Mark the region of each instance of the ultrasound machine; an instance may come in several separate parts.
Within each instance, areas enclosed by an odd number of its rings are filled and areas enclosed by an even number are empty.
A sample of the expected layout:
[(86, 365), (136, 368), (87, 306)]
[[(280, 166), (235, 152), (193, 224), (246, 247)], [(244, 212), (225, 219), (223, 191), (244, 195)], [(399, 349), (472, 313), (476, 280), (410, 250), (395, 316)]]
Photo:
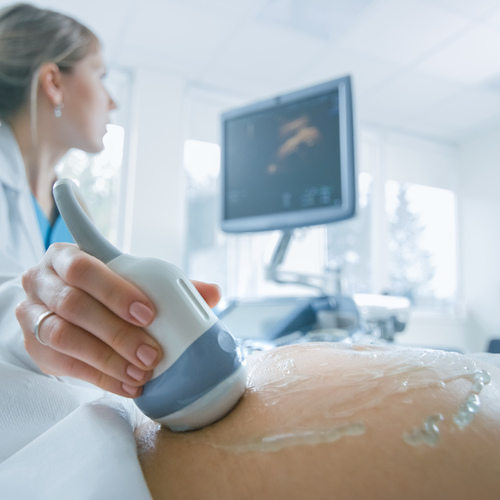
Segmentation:
[[(317, 290), (315, 296), (275, 297), (229, 301), (218, 306), (215, 310), (223, 322), (249, 344), (255, 347), (319, 340), (341, 340), (365, 334), (371, 310), (370, 295), (364, 295), (362, 308), (358, 307), (355, 297), (345, 295), (339, 287), (332, 293), (335, 270), (327, 269), (319, 277), (287, 271), (281, 268), (295, 230), (308, 226), (331, 224), (356, 216), (356, 186), (355, 149), (351, 79), (347, 76), (329, 82), (228, 111), (221, 115), (221, 202), (221, 229), (228, 233), (243, 233), (281, 230), (281, 236), (266, 271), (266, 277), (276, 283), (300, 285)], [(405, 328), (408, 304), (398, 307), (380, 307), (382, 296), (378, 296), (376, 310), (381, 321), (378, 330), (390, 340), (394, 333)]]

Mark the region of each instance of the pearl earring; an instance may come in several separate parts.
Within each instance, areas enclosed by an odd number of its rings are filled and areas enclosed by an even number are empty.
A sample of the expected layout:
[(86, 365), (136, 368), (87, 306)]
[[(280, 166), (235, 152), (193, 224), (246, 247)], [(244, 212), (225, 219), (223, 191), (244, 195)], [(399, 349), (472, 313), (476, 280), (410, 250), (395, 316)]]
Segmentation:
[(64, 104), (62, 103), (60, 103), (56, 105), (54, 109), (54, 114), (56, 118), (60, 118), (62, 114), (62, 109), (64, 108)]

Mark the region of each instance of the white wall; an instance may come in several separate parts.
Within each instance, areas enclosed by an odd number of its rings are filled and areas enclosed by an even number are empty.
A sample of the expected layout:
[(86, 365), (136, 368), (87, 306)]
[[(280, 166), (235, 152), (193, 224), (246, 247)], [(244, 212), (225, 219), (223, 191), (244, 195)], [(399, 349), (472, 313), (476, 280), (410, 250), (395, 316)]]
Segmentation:
[(463, 143), (459, 151), (459, 207), (462, 286), (464, 304), (470, 320), (468, 335), (484, 350), (489, 338), (500, 338), (500, 163), (500, 127)]
[(183, 161), (182, 152), (184, 137), (183, 122), (184, 124), (185, 85), (182, 79), (148, 69), (140, 69), (134, 74), (133, 97), (131, 159), (129, 170), (127, 201), (126, 233), (124, 249), (134, 255), (162, 258), (180, 266), (183, 260), (185, 218)]
[(127, 187), (125, 207), (123, 249), (133, 255), (156, 257), (169, 261), (184, 269), (186, 263), (185, 254), (186, 193), (183, 161), (183, 149), (186, 138), (218, 142), (219, 112), (239, 103), (237, 99), (226, 96), (219, 96), (190, 88), (186, 80), (149, 68), (136, 69), (133, 78), (131, 125)]

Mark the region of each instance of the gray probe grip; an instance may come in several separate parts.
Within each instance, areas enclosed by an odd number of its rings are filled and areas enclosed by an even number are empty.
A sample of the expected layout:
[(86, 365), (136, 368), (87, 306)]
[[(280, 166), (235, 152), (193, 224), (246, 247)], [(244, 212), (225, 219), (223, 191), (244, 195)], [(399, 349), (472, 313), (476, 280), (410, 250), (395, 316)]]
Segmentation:
[(106, 264), (123, 253), (119, 250), (103, 237), (82, 207), (85, 203), (78, 186), (72, 181), (66, 178), (62, 178), (55, 183), (53, 187), (53, 194), (58, 209), (62, 217), (79, 248), (89, 254), (97, 258)]

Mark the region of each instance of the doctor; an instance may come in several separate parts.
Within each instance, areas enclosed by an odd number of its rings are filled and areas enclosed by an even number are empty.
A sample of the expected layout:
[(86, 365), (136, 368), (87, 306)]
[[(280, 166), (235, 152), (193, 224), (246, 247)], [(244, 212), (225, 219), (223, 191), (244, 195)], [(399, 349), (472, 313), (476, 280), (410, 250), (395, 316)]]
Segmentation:
[[(142, 328), (153, 322), (155, 312), (153, 304), (141, 291), (109, 270), (101, 263), (71, 244), (72, 238), (59, 215), (52, 197), (52, 186), (56, 179), (55, 166), (69, 149), (77, 148), (90, 153), (101, 152), (110, 112), (117, 107), (102, 83), (106, 73), (99, 41), (90, 30), (75, 20), (64, 15), (25, 4), (17, 4), (0, 10), (0, 359), (11, 356), (47, 374), (75, 377), (122, 396), (137, 397), (163, 354), (160, 347)], [(202, 283), (194, 283), (211, 307), (219, 300), (219, 287)], [(22, 327), (23, 340), (15, 316)]]

